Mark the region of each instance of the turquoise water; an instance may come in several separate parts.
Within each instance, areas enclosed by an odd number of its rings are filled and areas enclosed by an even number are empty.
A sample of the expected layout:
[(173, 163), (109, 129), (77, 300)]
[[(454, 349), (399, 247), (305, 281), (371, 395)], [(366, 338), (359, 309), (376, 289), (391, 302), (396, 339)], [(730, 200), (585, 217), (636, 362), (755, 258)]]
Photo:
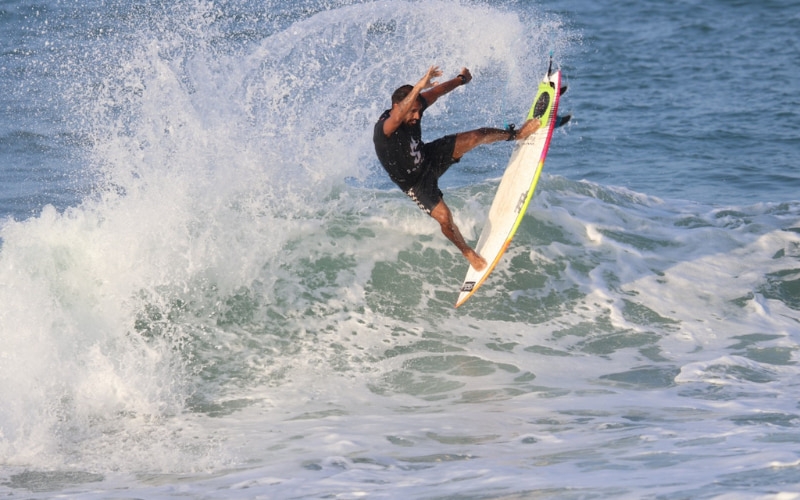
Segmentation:
[[(790, 2), (455, 2), (215, 2), (13, 2), (0, 6), (0, 171), (0, 433), (0, 493), (13, 498), (693, 498), (795, 498), (800, 494), (797, 342), (800, 331), (800, 226), (798, 120), (799, 4)], [(522, 119), (551, 52), (570, 86), (560, 106), (575, 118), (556, 133), (538, 190), (507, 256), (477, 294), (458, 310), (453, 307), (467, 264), (430, 219), (386, 180), (372, 152), (371, 127), (397, 85), (417, 80), (430, 63), (450, 74), (467, 65), (476, 78), (425, 113), (424, 137)], [(469, 242), (476, 241), (511, 149), (502, 142), (475, 150), (442, 178), (445, 196)]]

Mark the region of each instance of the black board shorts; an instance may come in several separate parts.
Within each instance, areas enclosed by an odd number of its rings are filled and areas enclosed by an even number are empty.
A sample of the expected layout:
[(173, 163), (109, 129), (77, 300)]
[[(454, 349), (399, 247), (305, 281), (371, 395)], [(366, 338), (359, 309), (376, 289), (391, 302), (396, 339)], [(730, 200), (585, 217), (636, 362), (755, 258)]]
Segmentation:
[(454, 159), (453, 155), (455, 147), (456, 135), (449, 135), (423, 145), (424, 171), (419, 181), (405, 192), (421, 209), (430, 214), (433, 209), (441, 200), (443, 195), (438, 186), (438, 180), (449, 168), (452, 164), (457, 163), (460, 159)]

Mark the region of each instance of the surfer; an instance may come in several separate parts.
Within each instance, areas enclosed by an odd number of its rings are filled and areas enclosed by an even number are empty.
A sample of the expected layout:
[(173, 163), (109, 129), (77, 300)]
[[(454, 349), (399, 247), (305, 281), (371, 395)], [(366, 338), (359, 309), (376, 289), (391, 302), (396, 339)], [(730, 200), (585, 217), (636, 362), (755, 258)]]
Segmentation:
[(477, 146), (505, 140), (511, 141), (525, 139), (539, 128), (540, 124), (536, 119), (527, 121), (519, 130), (513, 129), (482, 128), (445, 136), (428, 143), (422, 141), (420, 124), (424, 111), (443, 95), (471, 81), (472, 75), (466, 67), (454, 78), (438, 84), (432, 80), (443, 75), (437, 65), (429, 68), (424, 76), (414, 85), (404, 85), (395, 90), (391, 98), (392, 108), (383, 112), (374, 129), (373, 140), (378, 158), (392, 180), (421, 208), (440, 224), (442, 232), (462, 253), (476, 270), (483, 270), (488, 263), (467, 244), (453, 220), (452, 213), (443, 200), (443, 195), (438, 186), (438, 180), (452, 164), (459, 162), (463, 155)]

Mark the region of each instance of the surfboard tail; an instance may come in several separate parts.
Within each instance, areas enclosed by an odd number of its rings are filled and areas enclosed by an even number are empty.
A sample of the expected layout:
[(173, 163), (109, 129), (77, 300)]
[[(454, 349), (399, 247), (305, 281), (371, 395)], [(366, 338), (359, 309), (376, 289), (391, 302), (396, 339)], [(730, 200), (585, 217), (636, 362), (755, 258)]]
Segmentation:
[[(456, 303), (455, 307), (458, 308), (472, 296), (488, 277), (497, 265), (510, 244), (512, 240), (508, 239), (504, 245), (502, 250), (490, 264), (482, 272), (474, 270), (471, 265), (468, 273), (468, 277), (464, 282), (460, 290), (460, 294)], [(474, 272), (478, 277), (474, 280), (469, 280), (469, 272)]]

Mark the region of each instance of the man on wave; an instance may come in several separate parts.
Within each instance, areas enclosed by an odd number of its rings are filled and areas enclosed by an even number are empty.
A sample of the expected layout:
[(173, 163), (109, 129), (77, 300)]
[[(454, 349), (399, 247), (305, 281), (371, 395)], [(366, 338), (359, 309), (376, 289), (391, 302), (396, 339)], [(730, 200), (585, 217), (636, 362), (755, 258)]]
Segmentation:
[(505, 140), (523, 140), (535, 132), (541, 125), (537, 119), (527, 121), (519, 130), (510, 129), (482, 128), (450, 135), (425, 143), (421, 139), (421, 119), (425, 110), (443, 95), (471, 81), (472, 77), (468, 69), (464, 68), (455, 78), (441, 83), (431, 81), (443, 74), (437, 66), (431, 66), (426, 73), (414, 86), (406, 85), (400, 87), (392, 94), (392, 107), (383, 113), (374, 128), (373, 140), (378, 158), (392, 180), (427, 213), (438, 222), (444, 235), (453, 242), (476, 270), (483, 270), (488, 263), (466, 243), (457, 226), (438, 186), (438, 180), (452, 164), (459, 162), (463, 155), (479, 145)]

